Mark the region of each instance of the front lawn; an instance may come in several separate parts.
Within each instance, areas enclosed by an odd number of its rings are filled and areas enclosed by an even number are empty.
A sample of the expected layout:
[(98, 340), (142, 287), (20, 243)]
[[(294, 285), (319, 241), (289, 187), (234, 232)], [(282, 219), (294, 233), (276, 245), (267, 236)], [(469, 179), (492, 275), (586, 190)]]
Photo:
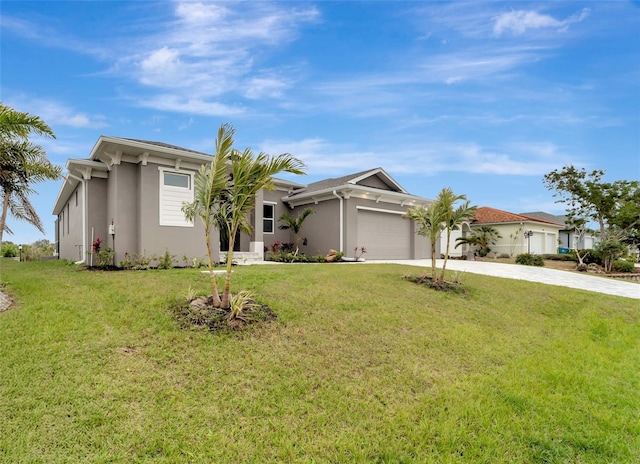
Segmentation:
[(253, 332), (216, 334), (200, 330), (183, 330), (168, 308), (185, 299), (190, 287), (205, 294), (208, 279), (197, 270), (87, 272), (57, 262), (23, 263), (2, 260), (0, 277), (19, 305), (0, 315), (0, 462), (143, 462), (166, 463), (193, 462), (366, 462), (501, 463), (524, 462), (640, 462), (640, 313), (634, 300), (545, 285), (465, 274), (466, 294), (438, 292), (402, 279), (403, 274), (416, 273), (416, 269), (399, 265), (358, 265), (324, 264), (250, 266), (234, 268), (234, 289), (248, 289), (278, 314), (278, 319)]

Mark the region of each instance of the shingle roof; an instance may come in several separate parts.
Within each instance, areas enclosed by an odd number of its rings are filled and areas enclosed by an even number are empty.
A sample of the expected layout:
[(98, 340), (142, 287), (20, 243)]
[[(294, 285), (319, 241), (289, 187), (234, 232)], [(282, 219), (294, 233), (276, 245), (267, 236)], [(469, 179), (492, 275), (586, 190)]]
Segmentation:
[(565, 224), (567, 221), (567, 215), (555, 215), (545, 212), (539, 211), (537, 212), (530, 212), (518, 213), (523, 216), (524, 216), (543, 220), (560, 224)]
[(352, 180), (371, 172), (382, 168), (374, 168), (340, 177), (326, 179), (308, 184), (305, 188), (295, 190), (291, 195), (291, 198), (298, 194), (314, 192), (337, 187), (347, 184)]
[(476, 210), (473, 224), (486, 224), (507, 223), (531, 221), (558, 225), (564, 225), (558, 222), (546, 220), (525, 215), (517, 214), (489, 207), (481, 207)]

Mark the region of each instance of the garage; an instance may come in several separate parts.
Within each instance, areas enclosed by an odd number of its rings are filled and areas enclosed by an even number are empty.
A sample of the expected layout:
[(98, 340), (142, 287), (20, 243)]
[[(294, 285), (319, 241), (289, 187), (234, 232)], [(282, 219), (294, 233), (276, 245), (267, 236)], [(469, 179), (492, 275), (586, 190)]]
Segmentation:
[(357, 246), (363, 246), (367, 249), (366, 259), (411, 259), (411, 246), (412, 240), (411, 221), (404, 219), (401, 213), (378, 211), (363, 209), (358, 209), (357, 222)]

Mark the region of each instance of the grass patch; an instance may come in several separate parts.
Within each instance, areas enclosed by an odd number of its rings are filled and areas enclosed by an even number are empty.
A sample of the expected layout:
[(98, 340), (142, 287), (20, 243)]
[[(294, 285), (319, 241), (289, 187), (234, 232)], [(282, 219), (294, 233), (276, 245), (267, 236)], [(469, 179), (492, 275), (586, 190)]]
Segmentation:
[(182, 328), (169, 308), (184, 302), (187, 288), (206, 295), (208, 277), (195, 270), (87, 272), (57, 263), (2, 263), (5, 288), (19, 305), (0, 315), (0, 462), (431, 462), (435, 463), (482, 462), (637, 462), (640, 458), (640, 426), (636, 418), (640, 405), (640, 317), (634, 300), (533, 283), (467, 274), (465, 280), (466, 294), (438, 292), (402, 279), (402, 275), (416, 270), (398, 265), (348, 266), (321, 264), (239, 267), (234, 269), (235, 289), (245, 289), (277, 313), (278, 319), (242, 336)]

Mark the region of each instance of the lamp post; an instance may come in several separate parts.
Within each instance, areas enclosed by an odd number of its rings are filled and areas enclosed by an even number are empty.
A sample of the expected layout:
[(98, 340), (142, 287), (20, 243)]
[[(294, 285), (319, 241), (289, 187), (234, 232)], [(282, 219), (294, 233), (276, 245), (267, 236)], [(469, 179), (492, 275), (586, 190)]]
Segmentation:
[(19, 260), (21, 263), (22, 259), (22, 251), (23, 247), (21, 243), (18, 247), (19, 249)]
[(528, 249), (527, 253), (530, 254), (530, 239), (533, 234), (533, 232), (532, 230), (528, 230), (524, 232), (524, 237), (527, 238), (528, 245)]

